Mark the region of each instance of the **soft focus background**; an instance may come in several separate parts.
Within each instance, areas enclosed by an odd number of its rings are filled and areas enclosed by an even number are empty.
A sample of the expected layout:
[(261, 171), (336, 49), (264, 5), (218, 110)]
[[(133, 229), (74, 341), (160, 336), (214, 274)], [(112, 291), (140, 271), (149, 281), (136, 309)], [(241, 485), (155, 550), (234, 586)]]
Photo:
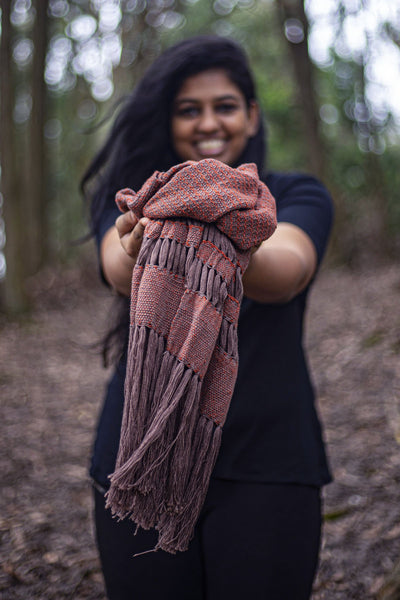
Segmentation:
[(116, 105), (134, 86), (144, 69), (165, 46), (190, 35), (211, 32), (236, 38), (248, 52), (256, 76), (258, 91), (268, 128), (269, 166), (279, 170), (306, 170), (320, 176), (333, 194), (336, 208), (336, 224), (325, 266), (312, 293), (307, 325), (307, 345), (336, 480), (325, 491), (325, 529), (320, 569), (313, 600), (365, 599), (394, 600), (400, 598), (400, 339), (400, 4), (393, 0), (238, 0), (3, 0), (1, 9), (0, 130), (0, 351), (1, 547), (0, 596), (5, 599), (105, 598), (92, 534), (90, 489), (86, 475), (93, 429), (107, 375), (95, 345), (104, 330), (112, 304), (109, 292), (98, 282), (93, 242), (77, 243), (87, 232), (86, 210), (79, 192), (79, 178), (106, 134)]

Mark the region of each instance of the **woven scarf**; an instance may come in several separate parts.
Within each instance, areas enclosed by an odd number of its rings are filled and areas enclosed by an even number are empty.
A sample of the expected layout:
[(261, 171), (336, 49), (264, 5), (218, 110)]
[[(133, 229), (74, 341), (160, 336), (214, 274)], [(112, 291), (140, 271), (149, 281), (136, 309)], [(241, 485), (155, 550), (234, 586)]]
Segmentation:
[(155, 172), (137, 193), (125, 188), (117, 193), (116, 201), (121, 211), (132, 210), (137, 217), (150, 217), (132, 277), (129, 342), (125, 386), (125, 399), (119, 451), (106, 504), (118, 518), (130, 517), (139, 527), (158, 529), (157, 548), (171, 553), (186, 551), (203, 504), (220, 446), (222, 429), (233, 393), (238, 367), (237, 326), (242, 293), (242, 275), (249, 262), (251, 248), (268, 238), (276, 228), (275, 203), (268, 189), (259, 179), (255, 164), (246, 164), (234, 169), (213, 158), (197, 162), (191, 161), (172, 167), (168, 172)]

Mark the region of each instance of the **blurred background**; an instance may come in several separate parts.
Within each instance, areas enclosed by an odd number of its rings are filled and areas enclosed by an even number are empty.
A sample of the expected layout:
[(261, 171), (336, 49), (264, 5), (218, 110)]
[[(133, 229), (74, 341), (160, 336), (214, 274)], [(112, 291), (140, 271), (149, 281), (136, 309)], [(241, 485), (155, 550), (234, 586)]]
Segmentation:
[(113, 309), (111, 294), (99, 280), (93, 241), (78, 243), (88, 232), (87, 211), (78, 187), (82, 175), (106, 135), (119, 101), (130, 92), (148, 65), (167, 45), (193, 34), (212, 32), (237, 39), (247, 49), (256, 77), (258, 92), (268, 127), (268, 165), (275, 170), (304, 170), (320, 176), (332, 193), (336, 208), (336, 223), (325, 265), (310, 296), (305, 340), (335, 480), (324, 492), (324, 534), (319, 572), (312, 600), (400, 600), (400, 523), (399, 510), (400, 466), (400, 144), (400, 0), (1, 0), (0, 93), (0, 458), (1, 484), (0, 535), (0, 597), (5, 600), (106, 600), (92, 526), (92, 504), (87, 472), (96, 420), (109, 372), (102, 368), (98, 342)]
[(79, 179), (108, 130), (110, 119), (101, 124), (119, 100), (131, 91), (143, 71), (161, 50), (173, 42), (193, 34), (211, 32), (236, 38), (249, 54), (269, 132), (269, 166), (279, 170), (307, 170), (321, 177), (333, 194), (336, 206), (336, 225), (330, 252), (330, 261), (355, 267), (372, 262), (391, 259), (399, 248), (400, 228), (400, 77), (400, 4), (391, 0), (107, 0), (3, 0), (1, 18), (1, 146), (0, 257), (0, 310), (5, 313), (25, 311), (30, 306), (29, 281), (45, 267), (71, 263), (86, 250), (71, 243), (87, 232), (85, 212), (79, 190)]

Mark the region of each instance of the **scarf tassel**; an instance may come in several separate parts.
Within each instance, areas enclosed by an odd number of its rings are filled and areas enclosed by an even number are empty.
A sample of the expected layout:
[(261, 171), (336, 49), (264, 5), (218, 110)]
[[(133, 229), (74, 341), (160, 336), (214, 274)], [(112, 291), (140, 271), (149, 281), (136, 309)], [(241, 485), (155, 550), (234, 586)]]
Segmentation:
[[(120, 443), (115, 472), (111, 476), (111, 485), (106, 497), (107, 505), (118, 519), (130, 518), (140, 527), (146, 529), (155, 528), (159, 532), (157, 548), (172, 553), (187, 550), (206, 495), (212, 470), (216, 461), (221, 442), (222, 427), (200, 411), (203, 381), (193, 369), (168, 351), (166, 338), (150, 327), (136, 323), (136, 307), (133, 301), (131, 308), (131, 323), (125, 392), (125, 401)], [(228, 293), (240, 298), (242, 291), (239, 267), (228, 283), (212, 266), (199, 258), (194, 247), (180, 242), (170, 237), (145, 237), (136, 267), (143, 272), (147, 265), (173, 273), (184, 278), (186, 289), (195, 290), (221, 312)], [(237, 360), (237, 332), (234, 324), (222, 318), (220, 328), (214, 341)], [(232, 252), (230, 243), (213, 226), (206, 226), (203, 238), (222, 247), (225, 252)]]
[[(134, 368), (141, 382), (135, 376), (127, 381), (133, 381), (124, 415), (125, 425), (121, 439), (117, 466), (111, 478), (111, 487), (107, 495), (107, 505), (119, 519), (130, 518), (143, 529), (155, 528), (159, 530), (159, 538), (156, 548), (172, 553), (187, 550), (197, 520), (206, 495), (212, 470), (220, 448), (222, 428), (207, 417), (200, 414), (199, 407), (202, 382), (194, 372), (166, 351), (161, 356), (159, 375), (153, 387), (154, 393), (150, 410), (151, 417), (146, 421), (149, 407), (145, 403), (149, 396), (141, 392), (149, 389), (145, 367), (139, 359)], [(160, 349), (160, 338), (150, 329), (142, 327), (132, 333), (139, 346), (147, 347), (146, 360), (149, 356), (154, 360)], [(132, 429), (127, 426), (131, 414), (135, 414), (135, 423), (145, 427)], [(139, 431), (146, 431), (140, 443), (136, 438)], [(142, 356), (139, 347), (138, 356)], [(136, 441), (137, 448), (132, 447)]]

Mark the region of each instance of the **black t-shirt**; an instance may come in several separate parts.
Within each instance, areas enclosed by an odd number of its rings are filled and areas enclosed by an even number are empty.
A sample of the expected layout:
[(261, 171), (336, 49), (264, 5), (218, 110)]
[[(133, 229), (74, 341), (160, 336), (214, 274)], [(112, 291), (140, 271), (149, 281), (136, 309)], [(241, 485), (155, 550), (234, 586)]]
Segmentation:
[[(253, 301), (245, 297), (242, 302), (238, 329), (239, 351), (239, 369), (234, 394), (223, 431), (222, 444), (213, 475), (217, 478), (251, 482), (292, 483), (320, 486), (331, 480), (319, 421), (314, 404), (314, 394), (302, 345), (304, 311), (309, 287), (287, 304), (266, 304)], [(333, 210), (330, 196), (322, 184), (311, 176), (299, 174), (283, 174), (272, 172), (264, 179), (276, 201), (278, 221), (295, 224), (308, 234), (316, 249), (319, 264), (323, 256), (332, 223)], [(123, 405), (123, 394), (125, 367), (122, 360), (109, 384), (99, 422), (92, 460), (91, 475), (101, 486), (108, 487), (108, 474), (113, 472), (118, 447)], [(96, 236), (98, 244), (119, 213), (111, 203), (103, 213)]]

